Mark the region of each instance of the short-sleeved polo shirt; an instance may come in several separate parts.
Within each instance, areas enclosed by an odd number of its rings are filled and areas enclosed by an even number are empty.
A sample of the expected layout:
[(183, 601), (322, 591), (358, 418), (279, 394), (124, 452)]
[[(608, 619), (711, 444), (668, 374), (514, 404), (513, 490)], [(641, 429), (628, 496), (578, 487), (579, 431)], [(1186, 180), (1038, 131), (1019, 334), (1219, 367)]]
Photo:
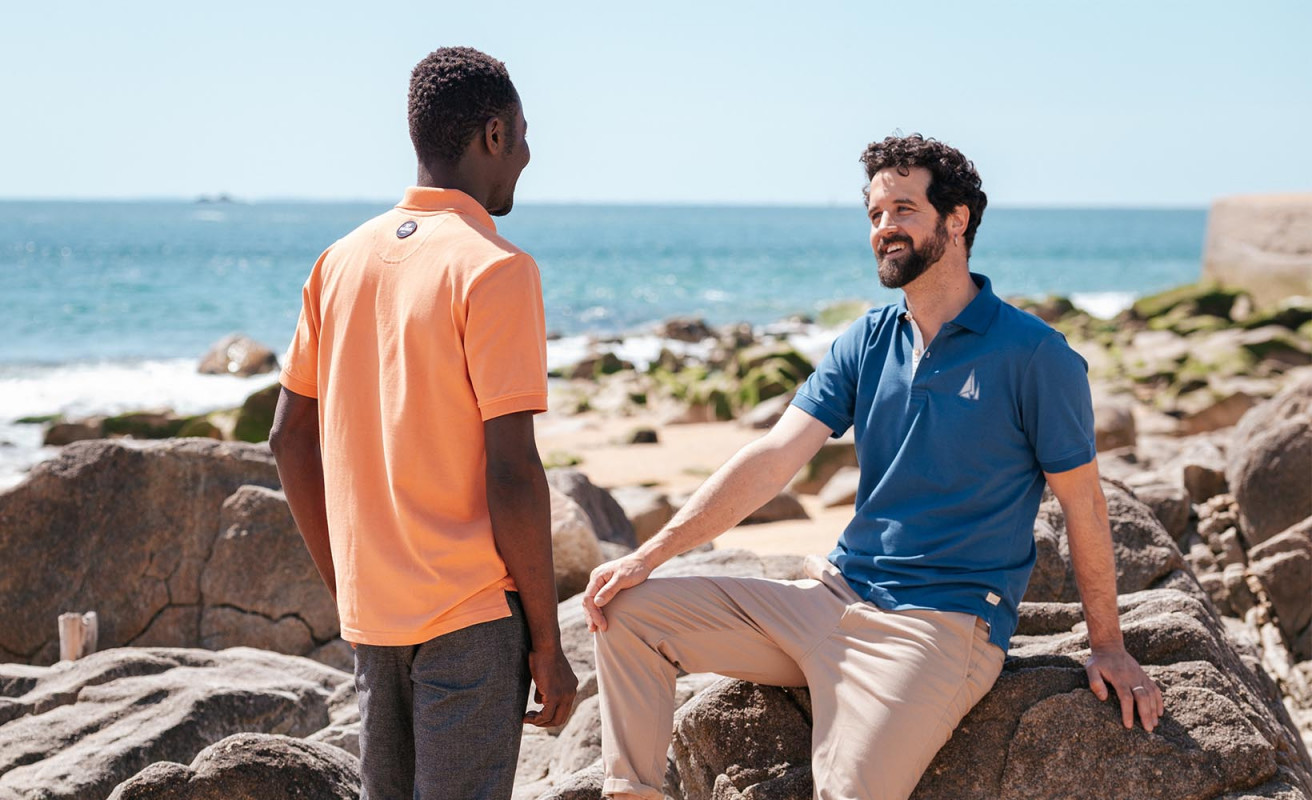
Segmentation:
[(302, 311), (280, 378), (287, 390), (318, 399), (327, 517), (343, 639), (370, 645), (412, 645), (463, 627), (511, 615), (504, 593), (514, 585), (496, 548), (486, 496), (484, 421), (506, 414), (547, 409), (545, 326), (539, 272), (532, 258), (498, 235), (490, 215), (471, 197), (454, 189), (410, 188), (399, 205), (350, 233), (322, 255), (304, 286)]
[(870, 311), (837, 338), (816, 371), (798, 391), (793, 404), (841, 435), (852, 426), (861, 473), (854, 516), (829, 557), (860, 596), (886, 610), (931, 609), (972, 613), (990, 624), (990, 640), (1005, 650), (1018, 622), (1018, 607), (1036, 559), (1033, 527), (1044, 487), (1043, 473), (1065, 472), (1095, 458), (1093, 413), (1086, 364), (1059, 333), (1038, 319), (999, 300), (985, 276), (971, 274), (980, 292), (956, 318), (945, 324), (925, 350), (913, 374), (913, 332), (906, 301)]

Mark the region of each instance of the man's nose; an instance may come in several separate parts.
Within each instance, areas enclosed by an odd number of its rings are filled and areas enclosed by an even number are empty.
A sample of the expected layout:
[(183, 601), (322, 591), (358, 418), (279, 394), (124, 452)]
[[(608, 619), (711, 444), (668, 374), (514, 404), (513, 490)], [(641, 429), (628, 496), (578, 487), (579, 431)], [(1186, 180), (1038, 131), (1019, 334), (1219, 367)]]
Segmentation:
[(896, 224), (889, 212), (884, 212), (872, 218), (872, 223), (877, 235), (881, 236), (896, 230)]

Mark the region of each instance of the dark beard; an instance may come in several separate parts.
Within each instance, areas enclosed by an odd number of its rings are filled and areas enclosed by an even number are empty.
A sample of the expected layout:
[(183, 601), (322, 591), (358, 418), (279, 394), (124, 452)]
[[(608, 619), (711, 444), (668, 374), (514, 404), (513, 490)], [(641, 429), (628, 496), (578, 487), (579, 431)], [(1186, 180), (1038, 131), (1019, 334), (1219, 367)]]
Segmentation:
[(921, 248), (917, 248), (909, 237), (899, 236), (888, 240), (888, 244), (900, 241), (909, 245), (911, 249), (891, 259), (885, 257), (877, 259), (878, 273), (881, 284), (888, 288), (898, 289), (903, 287), (919, 277), (942, 258), (946, 250), (947, 238), (945, 223), (941, 218), (935, 229), (933, 237)]

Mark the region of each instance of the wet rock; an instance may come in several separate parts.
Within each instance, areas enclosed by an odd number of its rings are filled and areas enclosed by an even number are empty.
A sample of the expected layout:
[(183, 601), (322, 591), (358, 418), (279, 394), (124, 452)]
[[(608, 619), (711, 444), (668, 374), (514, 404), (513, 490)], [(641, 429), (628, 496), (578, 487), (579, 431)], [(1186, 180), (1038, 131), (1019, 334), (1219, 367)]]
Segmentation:
[(683, 342), (696, 343), (714, 337), (714, 333), (706, 323), (704, 319), (693, 317), (676, 317), (667, 320), (661, 325), (657, 334), (663, 338)]
[(255, 443), (267, 441), (272, 426), (278, 398), (282, 387), (276, 383), (248, 396), (238, 412), (232, 437), (239, 441)]
[(94, 417), (82, 420), (70, 421), (56, 421), (48, 425), (43, 436), (43, 446), (64, 446), (75, 442), (96, 439), (105, 437), (104, 426), (104, 417)]
[(232, 334), (216, 342), (201, 360), (198, 366), (198, 372), (205, 374), (232, 375), (246, 377), (278, 370), (278, 361), (276, 356), (271, 350), (246, 336), (239, 334)]

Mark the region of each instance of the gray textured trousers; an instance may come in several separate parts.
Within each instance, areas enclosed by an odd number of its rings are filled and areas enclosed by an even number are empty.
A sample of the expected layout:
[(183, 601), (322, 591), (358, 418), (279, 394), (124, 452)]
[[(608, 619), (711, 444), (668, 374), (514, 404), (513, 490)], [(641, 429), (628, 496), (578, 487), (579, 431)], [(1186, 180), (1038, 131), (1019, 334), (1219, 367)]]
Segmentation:
[(529, 637), (518, 595), (510, 591), (507, 596), (513, 616), (454, 631), (416, 646), (357, 646), (355, 653), (355, 679), (361, 714), (360, 747), (363, 790), (361, 800), (492, 800), (511, 797), (530, 679), (527, 661)]

